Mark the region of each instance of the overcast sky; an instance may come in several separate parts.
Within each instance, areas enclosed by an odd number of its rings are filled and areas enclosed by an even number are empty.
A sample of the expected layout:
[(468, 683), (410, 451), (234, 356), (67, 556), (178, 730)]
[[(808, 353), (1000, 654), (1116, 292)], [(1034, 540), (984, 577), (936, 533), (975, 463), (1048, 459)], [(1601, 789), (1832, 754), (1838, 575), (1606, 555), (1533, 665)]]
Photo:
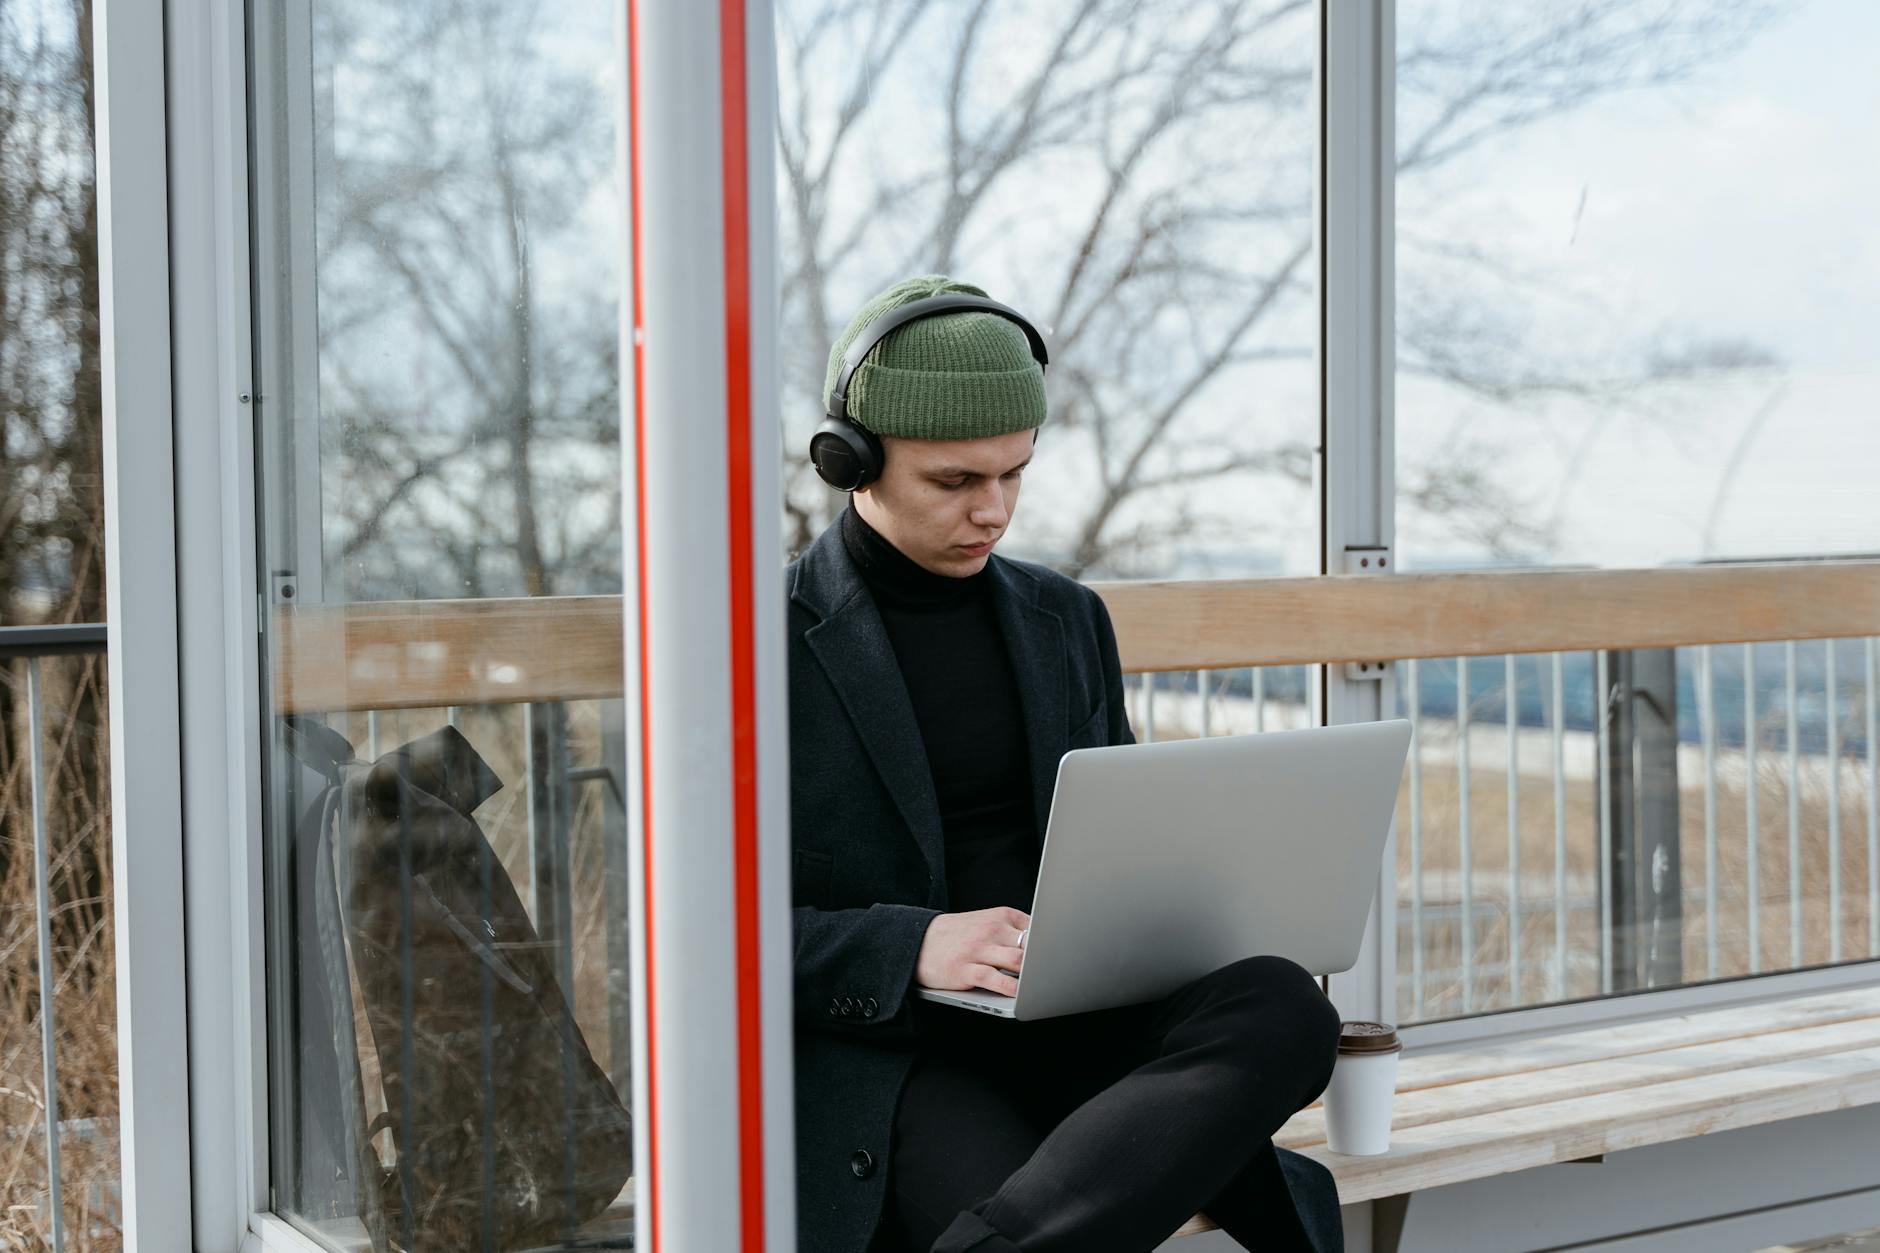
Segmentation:
[[(1462, 190), (1445, 210), (1500, 234), (1522, 260), (1566, 274), (1591, 303), (1544, 308), (1549, 333), (1568, 343), (1670, 337), (1748, 342), (1768, 350), (1782, 364), (1717, 383), (1657, 389), (1634, 413), (1560, 404), (1537, 424), (1409, 379), (1399, 384), (1399, 450), (1421, 456), (1458, 434), (1494, 439), (1502, 454), (1501, 470), (1541, 516), (1558, 517), (1558, 561), (1633, 566), (1694, 557), (1880, 551), (1880, 161), (1879, 5), (1869, 0), (1811, 0), (1757, 35), (1746, 48), (1679, 86), (1614, 98), (1486, 148), (1445, 180)], [(1411, 527), (1399, 538), (1405, 563), (1467, 557), (1466, 545)], [(1727, 468), (1740, 443), (1739, 466), (1725, 487)], [(1409, 225), (1414, 206), (1400, 205), (1400, 222)]]

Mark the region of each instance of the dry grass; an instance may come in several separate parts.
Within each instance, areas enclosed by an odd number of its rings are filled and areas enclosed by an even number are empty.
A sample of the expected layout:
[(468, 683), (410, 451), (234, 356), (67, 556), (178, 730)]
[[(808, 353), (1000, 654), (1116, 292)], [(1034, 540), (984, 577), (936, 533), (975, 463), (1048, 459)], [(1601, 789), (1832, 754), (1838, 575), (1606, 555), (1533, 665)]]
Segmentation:
[[(1568, 909), (1565, 991), (1555, 985), (1555, 806), (1551, 777), (1522, 775), (1516, 802), (1521, 886), (1521, 978), (1518, 990), (1504, 976), (1509, 954), (1509, 851), (1507, 777), (1499, 762), (1471, 769), (1470, 799), (1475, 912), (1473, 1011), (1596, 995), (1601, 982), (1598, 908)], [(1757, 970), (1767, 972), (1834, 961), (1830, 865), (1840, 864), (1840, 960), (1871, 956), (1866, 795), (1843, 767), (1838, 857), (1830, 858), (1829, 771), (1823, 758), (1803, 758), (1799, 775), (1799, 911), (1791, 906), (1788, 764), (1780, 752), (1763, 752), (1757, 762)], [(1680, 778), (1681, 983), (1710, 979), (1710, 928), (1715, 927), (1718, 979), (1751, 974), (1747, 776), (1739, 758), (1721, 760), (1716, 787), (1717, 889), (1714, 911), (1707, 904), (1705, 798), (1702, 778)], [(1422, 789), (1423, 1002), (1417, 1014), (1408, 982), (1415, 960), (1410, 945), (1411, 860), (1409, 788), (1399, 794), (1398, 837), (1400, 1015), (1407, 1020), (1462, 1013), (1460, 920), (1442, 915), (1460, 902), (1459, 780), (1453, 764), (1424, 771)], [(1568, 899), (1597, 900), (1599, 870), (1596, 783), (1570, 778), (1565, 792)], [(1799, 931), (1800, 961), (1791, 951)]]
[[(117, 1076), (107, 740), (103, 727), (104, 667), (100, 657), (42, 659), (45, 728), (46, 826), (48, 836), (58, 1113), (65, 1247), (75, 1253), (104, 1253), (122, 1248), (118, 1212)], [(47, 1185), (45, 1084), (43, 1078), (25, 662), (0, 669), (0, 966), (0, 1247), (27, 1252), (51, 1248), (52, 1227)]]

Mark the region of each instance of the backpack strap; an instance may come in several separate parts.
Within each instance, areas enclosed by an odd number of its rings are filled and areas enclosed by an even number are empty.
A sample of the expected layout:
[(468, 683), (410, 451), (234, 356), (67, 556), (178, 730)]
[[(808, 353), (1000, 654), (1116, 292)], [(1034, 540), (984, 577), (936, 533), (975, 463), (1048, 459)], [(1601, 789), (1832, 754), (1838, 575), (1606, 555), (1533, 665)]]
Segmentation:
[(284, 743), (290, 754), (303, 765), (325, 778), (330, 785), (338, 784), (344, 766), (357, 760), (353, 746), (343, 735), (315, 719), (299, 714), (289, 714), (282, 717)]

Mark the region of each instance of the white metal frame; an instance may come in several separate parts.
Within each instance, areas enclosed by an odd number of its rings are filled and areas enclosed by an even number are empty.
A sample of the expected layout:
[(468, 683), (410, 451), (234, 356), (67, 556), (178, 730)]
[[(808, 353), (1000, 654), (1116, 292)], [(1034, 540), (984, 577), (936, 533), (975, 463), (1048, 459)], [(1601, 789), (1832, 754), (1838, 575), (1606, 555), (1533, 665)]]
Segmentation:
[[(1391, 551), (1394, 543), (1394, 88), (1394, 0), (1321, 0), (1318, 12), (1320, 57), (1314, 73), (1321, 113), (1315, 160), (1314, 221), (1321, 318), (1317, 349), (1321, 392), (1321, 574), (1345, 573), (1348, 549)], [(1393, 829), (1380, 866), (1377, 896), (1356, 967), (1332, 980), (1332, 996), (1348, 1018), (1390, 1017), (1396, 970), (1395, 880), (1396, 834)], [(1383, 680), (1350, 679), (1342, 666), (1318, 667), (1325, 723), (1377, 720), (1394, 708), (1394, 681), (1387, 667)]]
[(188, 832), (184, 885), (189, 931), (191, 1185), (197, 1251), (229, 1253), (255, 1242), (255, 1217), (268, 1208), (265, 988), (262, 955), (260, 652), (254, 481), (253, 392), (250, 305), (245, 14), (240, 0), (198, 0), (167, 6), (170, 121), (169, 127), (174, 379), (177, 453), (174, 474), (182, 700), (184, 818)]
[(97, 178), (112, 833), (123, 1226), (130, 1249), (185, 1249), (191, 1246), (187, 1029), (184, 965), (183, 836), (176, 564), (173, 531), (170, 255), (166, 206), (165, 78), (162, 6), (106, 3), (94, 11)]
[[(274, 259), (278, 267), (268, 287), (290, 294), (291, 303), (263, 298), (253, 310), (253, 355), (274, 394), (259, 400), (292, 419), (291, 444), (281, 450), (292, 462), (280, 479), (284, 498), (272, 507), (281, 512), (279, 533), (262, 536), (268, 570), (291, 572), (296, 604), (324, 599), (325, 579), (320, 468), (321, 447), (319, 422), (300, 419), (320, 412), (315, 214), (319, 144), (332, 140), (316, 123), (312, 32), (313, 0), (273, 0), (252, 5), (250, 47), (268, 52), (253, 61), (254, 113), (244, 104), (238, 137), (252, 129), (255, 168), (245, 180), (252, 189), (253, 255)], [(264, 589), (271, 604), (279, 599), (272, 576)], [(264, 117), (260, 109), (277, 102), (284, 106)]]

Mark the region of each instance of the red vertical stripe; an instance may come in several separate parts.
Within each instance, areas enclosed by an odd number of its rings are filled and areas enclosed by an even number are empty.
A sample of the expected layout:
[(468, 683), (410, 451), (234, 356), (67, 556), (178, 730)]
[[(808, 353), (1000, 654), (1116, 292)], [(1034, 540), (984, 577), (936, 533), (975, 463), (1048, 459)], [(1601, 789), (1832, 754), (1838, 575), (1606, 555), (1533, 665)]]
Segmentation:
[(659, 1144), (658, 1133), (656, 1000), (655, 995), (652, 794), (652, 741), (647, 534), (647, 418), (645, 398), (645, 343), (643, 236), (640, 124), (639, 33), (637, 0), (627, 0), (628, 170), (631, 223), (631, 310), (636, 488), (635, 493), (640, 694), (640, 735), (643, 864), (641, 936), (644, 956), (642, 971), (647, 1037), (646, 1109), (642, 1112), (648, 1131), (649, 1160), (645, 1165), (653, 1253), (662, 1247), (658, 1182)]
[(754, 645), (752, 490), (750, 255), (745, 0), (719, 0), (719, 14), (727, 409), (726, 420), (730, 637), (735, 947), (737, 973), (738, 1141), (743, 1253), (760, 1253), (764, 1246), (763, 1112), (761, 1010), (758, 916), (756, 691)]

